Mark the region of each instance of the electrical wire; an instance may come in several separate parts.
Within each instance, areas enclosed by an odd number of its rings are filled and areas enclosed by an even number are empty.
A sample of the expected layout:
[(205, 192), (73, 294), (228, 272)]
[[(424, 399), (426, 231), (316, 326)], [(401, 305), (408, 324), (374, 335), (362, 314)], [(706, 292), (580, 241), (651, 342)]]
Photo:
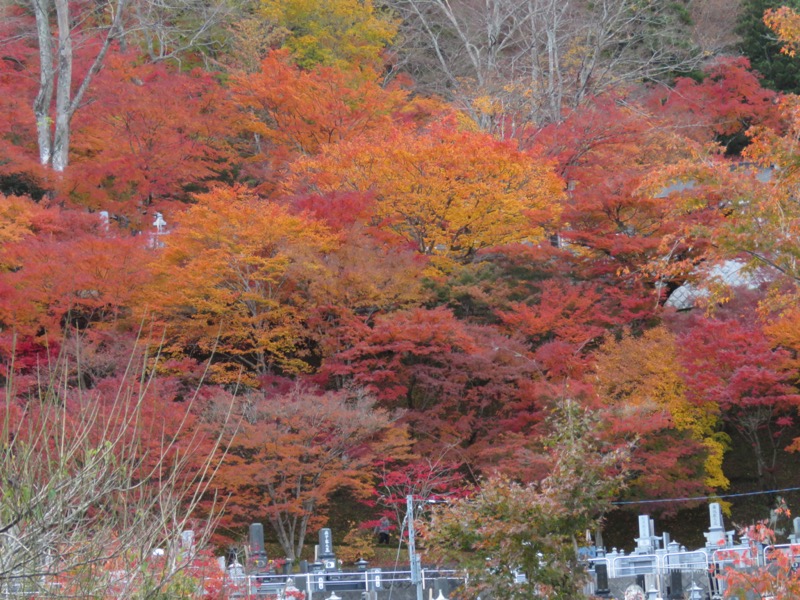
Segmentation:
[(761, 495), (773, 494), (800, 490), (800, 486), (788, 488), (731, 494), (716, 494), (707, 496), (687, 497), (672, 498), (623, 501), (611, 502), (616, 506), (642, 504), (664, 503), (675, 502), (684, 502), (732, 498)]

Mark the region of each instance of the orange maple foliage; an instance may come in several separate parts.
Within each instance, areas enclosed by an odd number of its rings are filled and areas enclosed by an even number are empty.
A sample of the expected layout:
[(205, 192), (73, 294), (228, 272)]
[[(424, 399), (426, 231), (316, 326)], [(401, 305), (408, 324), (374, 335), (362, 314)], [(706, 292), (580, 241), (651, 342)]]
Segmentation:
[[(326, 332), (334, 338), (340, 335), (330, 320), (335, 316), (356, 315), (361, 321), (370, 322), (376, 315), (393, 312), (420, 304), (430, 295), (424, 289), (423, 271), (424, 265), (410, 251), (383, 244), (357, 227), (345, 233), (341, 246), (326, 256), (326, 276), (312, 278), (309, 289), (315, 305), (319, 307), (318, 326), (321, 333)], [(328, 343), (336, 343), (330, 338)]]
[(748, 540), (748, 546), (744, 552), (740, 549), (718, 550), (715, 554), (729, 565), (716, 577), (724, 582), (725, 593), (724, 598), (744, 598), (748, 597), (767, 598), (774, 600), (791, 600), (800, 596), (800, 575), (796, 567), (800, 547), (797, 543), (785, 544), (777, 544), (778, 538), (775, 526), (779, 520), (791, 519), (791, 512), (782, 497), (778, 496), (775, 508), (770, 511), (770, 519), (763, 519), (747, 527), (740, 528), (739, 534), (743, 540)]
[[(4, 55), (0, 63), (0, 144), (0, 189), (17, 193), (28, 193), (44, 184), (47, 178), (47, 171), (36, 160), (36, 144), (35, 119), (29, 97), (34, 96), (33, 87), (34, 80), (30, 71), (29, 57), (30, 49), (24, 46), (20, 49), (4, 46)], [(7, 40), (13, 39), (13, 32), (0, 25), (0, 38)]]
[[(718, 430), (719, 413), (716, 404), (700, 401), (690, 402), (687, 398), (679, 360), (679, 350), (675, 337), (663, 325), (644, 332), (641, 336), (626, 335), (619, 340), (609, 337), (596, 356), (595, 365), (596, 387), (600, 401), (610, 421), (618, 420), (617, 435), (624, 431), (625, 423), (640, 437), (640, 443), (633, 453), (633, 461), (642, 465), (638, 476), (631, 482), (633, 491), (646, 494), (665, 493), (670, 489), (685, 495), (703, 493), (709, 489), (725, 489), (730, 485), (722, 470), (722, 460), (729, 441), (728, 436)], [(687, 468), (693, 463), (666, 443), (665, 439), (680, 439), (683, 453), (704, 456), (703, 472)]]
[[(258, 175), (272, 182), (291, 160), (299, 155), (314, 154), (324, 145), (351, 139), (369, 131), (379, 130), (390, 126), (393, 113), (399, 110), (407, 100), (405, 91), (383, 89), (378, 83), (377, 75), (369, 70), (322, 67), (307, 71), (297, 68), (286, 51), (274, 51), (263, 60), (260, 72), (235, 75), (232, 79), (233, 99), (244, 111), (244, 130), (252, 136), (251, 167), (256, 169)], [(265, 162), (267, 169), (259, 169)]]
[[(672, 279), (684, 280), (708, 245), (708, 223), (718, 216), (719, 198), (709, 196), (696, 178), (707, 157), (694, 143), (673, 131), (661, 120), (618, 105), (613, 98), (604, 98), (561, 123), (547, 126), (537, 138), (536, 143), (546, 154), (557, 158), (562, 176), (570, 184), (562, 221), (569, 224), (559, 234), (576, 250), (591, 260), (586, 261), (587, 275), (594, 280), (601, 274), (626, 281), (625, 286), (640, 278), (651, 287)], [(690, 163), (695, 169), (679, 171), (675, 166)]]
[(82, 328), (93, 322), (113, 322), (128, 313), (135, 290), (142, 286), (147, 277), (145, 240), (120, 233), (103, 222), (98, 216), (76, 211), (47, 208), (25, 199), (0, 197), (0, 285), (0, 319), (6, 332), (14, 330), (19, 334), (36, 334), (46, 339), (61, 338), (61, 327), (67, 324), (76, 325)]
[(784, 45), (781, 51), (790, 56), (795, 57), (797, 48), (800, 43), (800, 15), (793, 9), (788, 6), (780, 6), (782, 7), (766, 10), (764, 16), (764, 23), (777, 34), (780, 40)]
[(760, 171), (760, 181), (756, 179), (749, 187), (740, 185), (732, 199), (731, 214), (720, 229), (719, 236), (720, 242), (728, 252), (745, 253), (758, 264), (771, 267), (775, 276), (782, 274), (795, 281), (800, 277), (798, 266), (800, 250), (796, 242), (800, 227), (800, 213), (796, 199), (796, 192), (800, 176), (797, 159), (797, 145), (800, 138), (800, 96), (786, 95), (780, 101), (779, 107), (787, 125), (785, 131), (779, 132), (765, 126), (753, 127), (750, 131), (754, 141), (744, 152), (745, 158), (754, 162)]
[(148, 306), (166, 325), (169, 351), (205, 356), (215, 353), (213, 372), (217, 380), (236, 380), (241, 367), (260, 376), (274, 369), (296, 372), (307, 370), (307, 332), (303, 323), (310, 309), (308, 301), (308, 277), (324, 270), (323, 254), (337, 246), (337, 240), (323, 225), (301, 215), (293, 215), (280, 205), (263, 200), (244, 188), (219, 187), (197, 197), (197, 204), (178, 217), (175, 231), (164, 237), (165, 248), (156, 255), (151, 265), (155, 282), (142, 293), (142, 306)]
[(338, 191), (369, 191), (376, 198), (372, 222), (401, 236), (421, 254), (442, 256), (451, 260), (468, 260), (480, 249), (512, 242), (541, 240), (547, 226), (559, 216), (563, 184), (546, 162), (534, 159), (517, 149), (513, 144), (497, 140), (487, 134), (461, 131), (448, 121), (422, 132), (408, 127), (395, 127), (323, 148), (318, 156), (302, 158), (292, 166), (293, 175), (287, 182), (286, 191), (312, 190), (323, 194)]
[(58, 219), (58, 211), (47, 209), (41, 205), (34, 202), (28, 197), (11, 195), (7, 196), (0, 194), (0, 244), (17, 242), (36, 232), (43, 232), (51, 227)]

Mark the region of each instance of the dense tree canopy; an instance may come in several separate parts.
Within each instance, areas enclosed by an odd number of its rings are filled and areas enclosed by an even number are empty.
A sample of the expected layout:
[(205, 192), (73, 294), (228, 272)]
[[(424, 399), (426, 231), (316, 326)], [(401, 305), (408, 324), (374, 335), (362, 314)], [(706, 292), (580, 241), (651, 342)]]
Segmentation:
[(244, 365), (247, 375), (266, 375), (274, 370), (300, 372), (307, 369), (305, 361), (309, 351), (304, 325), (310, 305), (308, 290), (309, 276), (316, 277), (325, 267), (322, 253), (333, 248), (336, 239), (322, 225), (289, 213), (279, 205), (262, 200), (243, 188), (218, 188), (203, 196), (183, 216), (181, 227), (170, 235), (152, 265), (152, 284), (143, 290), (142, 304), (164, 321), (167, 331), (167, 350), (178, 352), (199, 352), (202, 357), (217, 351), (220, 360), (213, 366), (219, 380), (240, 378), (239, 367)]
[[(613, 499), (650, 500), (768, 487), (789, 477), (785, 452), (798, 450), (800, 155), (800, 103), (789, 80), (800, 36), (797, 6), (752, 0), (733, 4), (714, 1), (392, 1), (265, 0), (254, 3), (34, 0), (0, 8), (0, 376), (17, 411), (42, 399), (48, 381), (60, 381), (69, 396), (111, 407), (114, 384), (135, 370), (149, 391), (142, 448), (156, 448), (159, 435), (207, 452), (221, 434), (215, 485), (230, 497), (224, 539), (240, 539), (245, 522), (264, 518), (291, 558), (345, 497), (366, 523), (396, 509), (398, 490), (422, 489), (463, 497), (435, 534), (442, 545), (454, 539), (476, 559), (516, 561), (562, 596), (569, 596), (575, 526), (595, 526)], [(495, 549), (507, 532), (505, 518), (536, 542)], [(485, 519), (485, 527), (470, 538), (458, 525), (464, 517)], [(548, 543), (558, 550), (552, 565), (539, 562), (536, 553)], [(753, 448), (738, 471), (727, 459), (741, 447)], [(130, 359), (131, 339), (150, 348)], [(675, 505), (655, 503), (652, 510), (675, 511)]]
[(443, 124), (421, 132), (407, 128), (390, 128), (355, 140), (326, 147), (318, 157), (299, 160), (294, 169), (293, 188), (320, 193), (355, 191), (374, 196), (372, 223), (396, 233), (425, 255), (441, 255), (458, 260), (470, 260), (479, 250), (512, 242), (535, 242), (542, 239), (546, 226), (558, 217), (562, 184), (543, 161), (537, 161), (505, 142), (498, 141), (485, 134), (460, 131), (454, 124)]

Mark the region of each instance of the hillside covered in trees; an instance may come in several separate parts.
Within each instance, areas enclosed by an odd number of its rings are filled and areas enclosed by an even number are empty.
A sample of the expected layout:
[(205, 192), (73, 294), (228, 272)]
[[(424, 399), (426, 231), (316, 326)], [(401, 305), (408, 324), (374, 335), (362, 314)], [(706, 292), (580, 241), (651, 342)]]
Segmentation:
[[(462, 498), (481, 487), (530, 486), (567, 512), (559, 527), (595, 528), (602, 517), (647, 505), (647, 513), (670, 515), (702, 503), (669, 500), (794, 488), (798, 465), (800, 388), (800, 208), (800, 66), (800, 5), (763, 0), (487, 0), (5, 0), (0, 9), (0, 376), (5, 385), (0, 432), (0, 533), (11, 530), (60, 556), (59, 574), (129, 556), (131, 527), (152, 532), (152, 545), (187, 519), (211, 519), (203, 540), (220, 549), (243, 542), (248, 522), (263, 520), (288, 558), (296, 559), (326, 522), (338, 538), (372, 528), (383, 513), (401, 523), (404, 497)], [(88, 523), (103, 530), (104, 550), (88, 555), (88, 538), (69, 537)], [(46, 513), (72, 524), (58, 534), (32, 523)], [(145, 526), (124, 516), (147, 514), (161, 503), (172, 512)], [(28, 554), (19, 564), (0, 559), (0, 576), (40, 562)], [(359, 523), (327, 522), (358, 504)]]

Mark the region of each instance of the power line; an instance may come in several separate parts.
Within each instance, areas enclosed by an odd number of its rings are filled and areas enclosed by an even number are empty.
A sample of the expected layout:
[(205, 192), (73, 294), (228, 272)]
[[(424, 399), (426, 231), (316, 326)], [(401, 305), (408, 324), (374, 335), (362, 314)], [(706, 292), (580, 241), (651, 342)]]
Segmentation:
[(660, 503), (679, 502), (700, 501), (727, 498), (731, 498), (751, 496), (771, 494), (794, 491), (800, 490), (800, 487), (787, 488), (761, 491), (730, 494), (718, 494), (706, 496), (688, 497), (673, 498), (649, 500), (643, 500), (623, 501), (613, 502), (612, 504), (617, 506), (626, 505)]

